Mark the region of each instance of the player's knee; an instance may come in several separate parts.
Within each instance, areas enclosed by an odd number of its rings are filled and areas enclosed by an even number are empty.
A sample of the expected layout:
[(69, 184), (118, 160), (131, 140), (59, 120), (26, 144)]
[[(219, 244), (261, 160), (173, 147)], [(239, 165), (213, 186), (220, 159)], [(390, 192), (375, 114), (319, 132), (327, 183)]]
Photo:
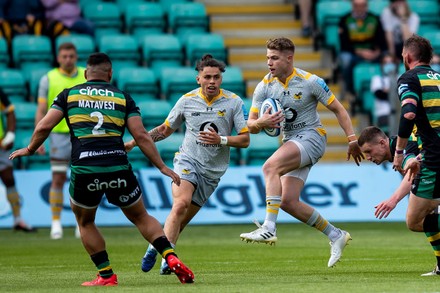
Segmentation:
[(419, 223), (413, 220), (409, 219), (407, 219), (406, 224), (407, 224), (407, 228), (411, 231), (416, 232), (423, 232), (423, 227), (422, 223)]
[(182, 201), (177, 201), (173, 203), (173, 205), (172, 209), (175, 214), (181, 215), (186, 214), (187, 211), (190, 205), (189, 203)]

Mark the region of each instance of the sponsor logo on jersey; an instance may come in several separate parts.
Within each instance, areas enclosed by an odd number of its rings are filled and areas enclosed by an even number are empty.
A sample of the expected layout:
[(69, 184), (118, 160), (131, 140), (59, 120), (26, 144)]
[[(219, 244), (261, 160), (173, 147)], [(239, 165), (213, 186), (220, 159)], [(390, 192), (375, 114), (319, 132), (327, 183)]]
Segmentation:
[(198, 116), (202, 115), (198, 112), (195, 112), (191, 113), (191, 116), (195, 117)]
[(94, 179), (94, 181), (86, 186), (89, 191), (96, 191), (108, 189), (115, 189), (124, 188), (128, 185), (126, 180), (125, 179), (117, 178), (117, 179), (109, 181), (101, 181), (98, 179)]
[(327, 85), (323, 79), (321, 78), (317, 78), (316, 82), (327, 92), (329, 92), (329, 89)]
[(440, 73), (435, 72), (431, 71), (430, 70), (427, 74), (427, 77), (430, 79), (439, 80), (440, 78)]
[(409, 90), (408, 84), (401, 84), (398, 88), (398, 95), (402, 95), (402, 93)]
[(109, 96), (114, 97), (114, 92), (110, 90), (106, 89), (98, 88), (93, 88), (89, 86), (88, 87), (80, 89), (79, 92), (81, 95), (98, 96)]

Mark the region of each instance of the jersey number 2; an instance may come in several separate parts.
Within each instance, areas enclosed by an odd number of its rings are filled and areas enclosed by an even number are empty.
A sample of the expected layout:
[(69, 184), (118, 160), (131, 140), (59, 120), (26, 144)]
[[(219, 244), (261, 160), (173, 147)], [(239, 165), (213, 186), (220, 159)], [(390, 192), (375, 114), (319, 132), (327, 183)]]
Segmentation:
[(105, 134), (105, 130), (101, 129), (100, 129), (104, 121), (104, 118), (101, 112), (95, 111), (90, 114), (90, 117), (96, 117), (98, 118), (98, 122), (97, 123), (94, 127), (92, 131), (92, 134), (95, 135), (101, 135)]

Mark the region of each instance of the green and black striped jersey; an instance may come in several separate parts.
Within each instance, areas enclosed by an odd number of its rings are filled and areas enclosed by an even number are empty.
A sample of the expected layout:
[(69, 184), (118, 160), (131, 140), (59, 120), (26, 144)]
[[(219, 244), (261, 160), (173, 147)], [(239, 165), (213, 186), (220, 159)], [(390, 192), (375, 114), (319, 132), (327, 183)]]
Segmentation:
[(440, 73), (436, 72), (429, 66), (418, 66), (404, 73), (398, 80), (398, 93), (401, 103), (406, 99), (413, 99), (417, 101), (417, 109), (415, 121), (417, 128), (417, 133), (420, 138), (422, 145), (422, 152), (424, 156), (424, 164), (431, 169), (440, 169)]
[(72, 145), (72, 165), (107, 166), (111, 166), (128, 164), (127, 156), (124, 148), (123, 137), (126, 126), (127, 119), (132, 116), (140, 116), (140, 111), (131, 97), (127, 93), (123, 92), (109, 83), (102, 81), (91, 81), (63, 90), (55, 99), (51, 107), (62, 111), (69, 127)]

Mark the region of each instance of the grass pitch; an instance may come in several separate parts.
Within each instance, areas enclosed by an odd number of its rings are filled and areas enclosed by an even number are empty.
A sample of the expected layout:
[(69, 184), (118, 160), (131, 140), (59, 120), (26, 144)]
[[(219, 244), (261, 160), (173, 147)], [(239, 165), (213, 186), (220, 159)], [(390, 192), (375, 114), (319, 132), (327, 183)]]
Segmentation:
[(254, 225), (216, 225), (188, 226), (181, 236), (177, 248), (178, 255), (195, 273), (195, 283), (182, 285), (174, 275), (168, 276), (159, 275), (160, 260), (149, 274), (140, 271), (140, 260), (145, 251), (147, 244), (134, 227), (106, 227), (100, 228), (106, 239), (107, 249), (114, 271), (118, 274), (119, 286), (110, 288), (83, 288), (81, 283), (95, 278), (96, 269), (78, 239), (74, 239), (74, 228), (65, 228), (63, 240), (49, 240), (49, 229), (40, 229), (36, 234), (25, 234), (5, 229), (0, 230), (0, 292), (199, 292), (388, 292), (439, 292), (440, 277), (421, 277), (420, 274), (432, 270), (435, 264), (434, 254), (423, 233), (410, 232), (403, 223), (337, 223), (337, 226), (349, 231), (353, 239), (345, 250), (342, 260), (333, 268), (327, 268), (330, 249), (327, 238), (317, 231), (303, 224), (278, 224), (278, 243), (274, 246), (241, 242), (238, 234), (254, 229)]

